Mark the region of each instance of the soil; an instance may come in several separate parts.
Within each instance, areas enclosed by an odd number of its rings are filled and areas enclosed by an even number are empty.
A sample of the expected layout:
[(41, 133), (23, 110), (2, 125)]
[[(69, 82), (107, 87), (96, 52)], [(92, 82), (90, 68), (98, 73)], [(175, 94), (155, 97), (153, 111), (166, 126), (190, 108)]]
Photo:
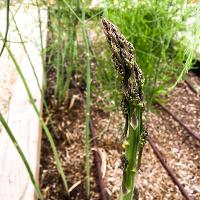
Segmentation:
[[(69, 94), (70, 99), (59, 106), (54, 96), (55, 71), (50, 70), (48, 76), (48, 85), (46, 97), (52, 118), (49, 119), (47, 113), (43, 114), (54, 137), (70, 189), (71, 199), (86, 199), (85, 195), (84, 150), (84, 137), (85, 107), (81, 102), (79, 93), (76, 89), (72, 87)], [(200, 164), (199, 151), (200, 143), (192, 137), (176, 122), (167, 113), (160, 109), (158, 109), (149, 114), (148, 123), (148, 130), (149, 134), (164, 157), (167, 163), (173, 170), (179, 180), (193, 199), (196, 200), (200, 199)], [(91, 111), (91, 117), (95, 125), (98, 135), (97, 139), (98, 147), (93, 147), (91, 142), (91, 153), (90, 157), (91, 169), (91, 187), (90, 200), (96, 200), (100, 199), (97, 181), (96, 180), (96, 169), (94, 163), (93, 151), (98, 151), (102, 161), (104, 180), (109, 198), (112, 200), (117, 199), (121, 183), (122, 170), (120, 168), (121, 160), (120, 160), (122, 148), (121, 133), (122, 135), (124, 121), (121, 112), (106, 112), (97, 107), (92, 106)], [(140, 193), (140, 200), (149, 200), (153, 199), (160, 200), (181, 200), (183, 198), (180, 192), (166, 172), (159, 161), (154, 154), (148, 142), (145, 147), (142, 162), (137, 181), (137, 187)], [(166, 106), (174, 113), (189, 127), (198, 134), (200, 133), (200, 120), (199, 116), (200, 110), (200, 98), (195, 93), (191, 91), (186, 83), (182, 81), (167, 98)], [(42, 144), (40, 182), (44, 198), (50, 200), (62, 200), (67, 199), (62, 183), (54, 162), (49, 143), (43, 133)], [(189, 76), (195, 81), (200, 81), (196, 76)]]

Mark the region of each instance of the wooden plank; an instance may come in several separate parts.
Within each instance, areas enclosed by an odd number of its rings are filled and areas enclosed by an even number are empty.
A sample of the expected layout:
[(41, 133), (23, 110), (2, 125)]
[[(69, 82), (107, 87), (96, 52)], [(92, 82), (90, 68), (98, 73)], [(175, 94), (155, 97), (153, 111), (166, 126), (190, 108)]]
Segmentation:
[[(27, 159), (35, 177), (38, 181), (39, 171), (40, 150), (41, 142), (41, 128), (35, 112), (29, 100), (25, 89), (20, 77), (18, 77), (14, 88), (13, 96), (10, 102), (8, 117), (9, 115), (8, 123), (15, 136)], [(14, 146), (10, 140), (4, 129), (0, 134), (0, 200), (30, 200), (35, 199), (34, 194), (34, 189), (23, 163)], [(23, 5), (16, 15), (16, 20), (22, 33), (26, 42), (26, 46), (36, 71), (40, 84), (43, 82), (43, 72), (42, 63), (40, 55), (40, 43), (39, 45), (40, 37), (38, 23), (37, 8), (33, 7), (29, 7), (27, 11)], [(27, 81), (37, 106), (40, 111), (42, 111), (41, 94), (29, 62), (27, 57), (24, 52), (23, 58), (20, 61), (20, 66)], [(42, 10), (41, 14), (43, 23), (43, 40), (45, 44), (46, 38), (47, 10)]]

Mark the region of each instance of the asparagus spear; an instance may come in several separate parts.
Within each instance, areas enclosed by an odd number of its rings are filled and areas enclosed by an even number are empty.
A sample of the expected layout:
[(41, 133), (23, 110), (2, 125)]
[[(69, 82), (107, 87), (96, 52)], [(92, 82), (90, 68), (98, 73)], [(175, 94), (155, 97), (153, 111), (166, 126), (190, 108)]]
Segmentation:
[(142, 118), (142, 114), (144, 106), (143, 99), (143, 91), (144, 79), (143, 74), (136, 62), (136, 57), (135, 50), (132, 44), (126, 40), (126, 38), (121, 34), (116, 26), (109, 21), (103, 17), (102, 22), (104, 31), (112, 53), (112, 59), (114, 63), (116, 70), (121, 81), (121, 91), (122, 97), (121, 106), (123, 114), (125, 118), (125, 126), (123, 138), (123, 144), (124, 150), (122, 158), (123, 176), (122, 185), (119, 200), (128, 200), (137, 199), (137, 191), (135, 188), (136, 177), (139, 167), (141, 159), (142, 152), (146, 139), (146, 135), (143, 129)]

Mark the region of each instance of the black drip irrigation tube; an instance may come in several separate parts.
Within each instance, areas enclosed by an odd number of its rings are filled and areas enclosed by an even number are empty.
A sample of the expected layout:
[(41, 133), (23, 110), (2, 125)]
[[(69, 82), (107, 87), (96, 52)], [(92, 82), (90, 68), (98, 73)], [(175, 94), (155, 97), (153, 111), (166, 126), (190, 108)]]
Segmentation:
[(188, 127), (177, 117), (167, 108), (159, 103), (157, 103), (161, 108), (171, 116), (175, 119), (173, 120), (176, 120), (189, 134), (193, 137), (199, 141), (200, 141), (200, 134), (195, 133), (195, 132)]
[[(198, 92), (192, 84), (187, 78), (185, 81), (184, 79), (184, 81), (188, 87), (194, 94), (198, 95)], [(190, 78), (192, 76), (197, 76), (198, 78), (198, 74), (195, 74), (195, 72), (188, 72), (188, 78)], [(200, 72), (200, 65), (199, 67), (199, 74)]]
[(179, 181), (175, 175), (175, 174), (171, 168), (169, 167), (165, 161), (165, 160), (156, 146), (150, 137), (148, 137), (148, 141), (153, 150), (155, 155), (156, 155), (158, 159), (161, 163), (164, 168), (167, 172), (170, 177), (174, 183), (179, 189), (183, 196), (186, 200), (192, 200), (192, 199), (189, 195), (188, 193), (183, 186)]
[[(161, 153), (156, 146), (150, 137), (148, 137), (148, 141), (154, 153), (163, 167), (166, 171), (174, 183), (179, 189), (181, 193), (186, 200), (192, 200), (192, 196), (191, 198), (188, 193), (180, 182), (176, 176), (174, 172), (167, 164)], [(104, 182), (103, 179), (101, 169), (101, 159), (97, 151), (94, 151), (95, 165), (97, 169), (97, 177), (100, 193), (101, 200), (105, 200), (107, 199), (107, 195)], [(200, 141), (200, 137), (189, 128), (182, 123), (177, 117), (166, 108), (162, 105), (158, 103), (159, 106), (170, 115), (178, 122), (180, 123), (180, 125), (184, 127), (188, 132), (189, 133), (198, 140)], [(94, 146), (97, 146), (96, 136), (96, 132), (94, 124), (91, 118), (89, 123), (90, 127), (90, 132), (93, 139), (93, 142)], [(84, 96), (74, 80), (73, 79), (72, 84), (77, 90), (78, 88), (79, 94), (80, 94), (82, 103), (85, 104), (85, 101)]]
[(193, 93), (197, 94), (197, 92), (188, 80), (183, 81), (186, 83), (189, 88)]

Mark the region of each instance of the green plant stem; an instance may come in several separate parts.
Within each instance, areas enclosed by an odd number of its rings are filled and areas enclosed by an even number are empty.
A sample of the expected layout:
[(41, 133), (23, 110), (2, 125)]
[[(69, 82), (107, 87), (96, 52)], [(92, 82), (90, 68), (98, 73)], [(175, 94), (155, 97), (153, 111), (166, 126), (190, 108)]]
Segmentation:
[(7, 0), (6, 9), (6, 32), (5, 33), (3, 45), (0, 52), (0, 58), (4, 50), (7, 40), (8, 33), (9, 29), (9, 12), (10, 4), (10, 0)]
[[(83, 23), (83, 13), (84, 11), (84, 16), (85, 16), (85, 11), (82, 10), (82, 19), (80, 18), (79, 17), (73, 9), (69, 4), (67, 1), (68, 0), (63, 0), (63, 1), (69, 9), (78, 20), (80, 23)], [(79, 1), (79, 3), (80, 3), (80, 2)], [(84, 3), (83, 2), (83, 4), (84, 4)], [(84, 17), (84, 18), (85, 18), (85, 17)]]
[[(125, 155), (128, 161), (128, 165), (126, 169), (124, 171), (122, 185), (122, 189), (120, 193), (120, 200), (132, 200), (134, 196), (134, 192), (136, 177), (137, 173), (138, 157), (138, 151), (140, 147), (140, 138), (142, 127), (142, 108), (138, 106), (135, 109), (135, 114), (132, 110), (132, 112), (129, 116), (130, 119), (129, 126), (127, 142), (128, 144), (125, 149)], [(136, 115), (137, 117), (137, 127), (135, 128), (132, 123), (134, 115)]]
[[(56, 7), (56, 11), (53, 11), (51, 17), (52, 25), (49, 27), (52, 27), (52, 36), (55, 44), (55, 48), (51, 50), (55, 56), (55, 61), (54, 65), (56, 70), (56, 75), (55, 96), (60, 104), (68, 98), (68, 92), (71, 79), (72, 72), (75, 71), (75, 67), (77, 59), (77, 25), (79, 21), (76, 17), (73, 17), (75, 12), (72, 8), (78, 8), (78, 2), (74, 1), (71, 2), (67, 2), (63, 1), (57, 1)], [(66, 16), (62, 17), (64, 12)], [(63, 7), (64, 4), (64, 9)]]
[(14, 16), (12, 12), (11, 11), (13, 21), (14, 21), (15, 26), (17, 31), (22, 45), (26, 55), (28, 59), (34, 74), (34, 76), (36, 80), (38, 88), (39, 88), (42, 100), (43, 103), (45, 107), (45, 109), (49, 115), (49, 111), (46, 101), (45, 102), (43, 91), (40, 85), (39, 80), (37, 76), (37, 74), (35, 70), (35, 68), (29, 54), (23, 41), (22, 36), (19, 29), (16, 21)]
[[(70, 50), (69, 55), (70, 55), (69, 59), (69, 63), (67, 67), (66, 72), (67, 76), (66, 77), (66, 81), (63, 88), (63, 95), (65, 95), (65, 91), (68, 91), (69, 90), (70, 80), (71, 82), (71, 77), (73, 70), (74, 65), (76, 64), (75, 62), (78, 55), (77, 54), (77, 49), (76, 32), (76, 26), (72, 28), (73, 29), (69, 31), (69, 33), (70, 41), (68, 42), (70, 46), (69, 47), (69, 52)], [(66, 100), (68, 97), (68, 92), (65, 98)], [(64, 56), (63, 61), (64, 63), (64, 60), (65, 56)], [(64, 100), (64, 97), (63, 98)]]
[[(61, 48), (62, 48), (61, 45), (61, 20), (59, 16), (57, 17), (58, 29), (58, 34), (57, 51), (58, 51), (57, 53), (56, 62), (57, 60), (56, 65), (56, 83), (55, 94), (58, 98), (59, 103), (61, 103), (61, 91), (63, 91), (59, 88), (63, 87), (61, 85), (63, 82), (63, 74), (62, 70), (63, 66), (61, 64), (61, 53), (62, 55)], [(58, 15), (60, 12), (60, 5), (59, 0), (57, 2)]]
[(39, 5), (38, 0), (36, 0), (36, 4), (38, 13), (38, 21), (39, 25), (37, 26), (39, 26), (40, 40), (41, 56), (42, 63), (43, 69), (43, 87), (45, 90), (46, 86), (46, 80), (45, 65), (45, 53), (43, 45), (43, 41), (42, 26), (41, 13)]
[(26, 80), (22, 72), (20, 67), (15, 58), (12, 52), (8, 46), (7, 45), (5, 46), (17, 70), (23, 83), (27, 93), (30, 101), (38, 117), (40, 123), (46, 135), (51, 147), (56, 164), (58, 171), (61, 176), (62, 182), (63, 180), (64, 187), (66, 191), (67, 195), (69, 195), (68, 192), (68, 188), (67, 181), (64, 174), (64, 170), (63, 169), (60, 161), (59, 158), (56, 147), (51, 134), (44, 121), (36, 105), (33, 97), (31, 93)]
[(36, 78), (37, 85), (42, 95), (42, 90), (40, 85), (39, 80), (37, 76), (36, 72), (30, 57), (26, 48), (24, 42), (22, 38), (22, 36), (19, 29), (14, 16), (12, 12), (11, 12), (14, 23), (18, 34), (22, 45), (26, 55), (28, 59), (34, 74), (35, 80)]
[(90, 112), (90, 86), (91, 82), (90, 73), (90, 56), (89, 41), (88, 41), (86, 25), (85, 20), (85, 6), (83, 2), (82, 13), (82, 30), (84, 41), (85, 46), (86, 50), (86, 118), (85, 137), (85, 154), (86, 156), (85, 161), (86, 179), (86, 192), (87, 198), (89, 198), (90, 190), (90, 171), (89, 154), (89, 136), (90, 130), (89, 130)]
[(11, 130), (4, 118), (2, 114), (1, 113), (0, 111), (0, 121), (8, 134), (8, 135), (13, 143), (23, 162), (26, 168), (30, 178), (35, 190), (37, 196), (39, 200), (43, 200), (42, 194), (38, 185), (35, 179), (27, 160), (17, 141), (14, 136), (14, 135)]

